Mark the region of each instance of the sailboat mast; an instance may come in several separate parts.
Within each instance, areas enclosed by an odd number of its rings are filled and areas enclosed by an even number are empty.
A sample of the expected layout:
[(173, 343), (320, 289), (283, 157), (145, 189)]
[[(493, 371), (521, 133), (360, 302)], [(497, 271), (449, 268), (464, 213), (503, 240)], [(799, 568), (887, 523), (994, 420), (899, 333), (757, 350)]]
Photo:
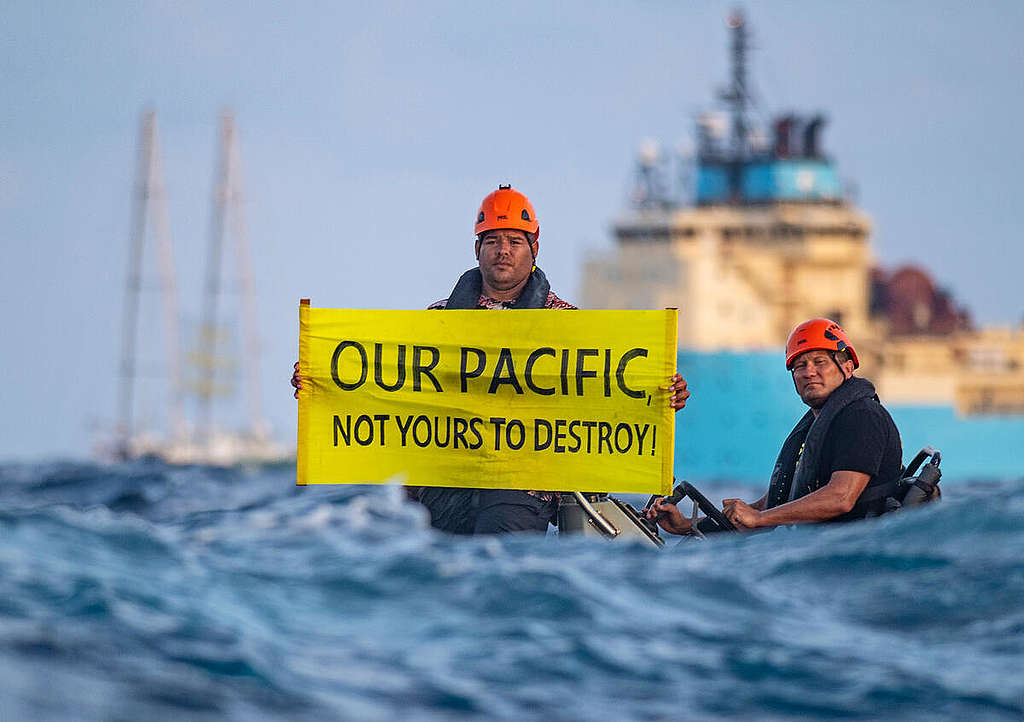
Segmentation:
[(208, 245), (206, 276), (204, 285), (202, 319), (199, 342), (200, 371), (201, 375), (198, 386), (199, 400), (196, 440), (201, 444), (209, 443), (212, 426), (212, 400), (216, 386), (216, 367), (218, 308), (225, 222), (229, 189), (230, 149), (234, 132), (234, 122), (231, 114), (226, 112), (221, 115), (219, 134), (219, 153), (215, 177)]
[(181, 376), (181, 360), (179, 344), (179, 313), (176, 284), (174, 255), (167, 206), (166, 188), (164, 183), (159, 138), (155, 131), (155, 118), (152, 142), (150, 192), (150, 201), (159, 258), (165, 346), (164, 352), (169, 372), (169, 421), (172, 438), (182, 441), (186, 433), (183, 403), (183, 388)]
[(244, 211), (244, 196), (242, 181), (241, 159), (237, 133), (233, 130), (228, 151), (228, 193), (226, 201), (230, 210), (229, 216), (234, 240), (242, 293), (242, 321), (245, 356), (244, 368), (245, 372), (244, 392), (250, 434), (258, 439), (270, 433), (262, 414), (259, 380), (259, 357), (260, 353), (257, 329), (257, 313), (255, 303), (255, 288), (251, 269), (248, 231)]
[(165, 351), (170, 378), (169, 418), (173, 433), (180, 437), (184, 431), (184, 417), (181, 393), (180, 364), (178, 337), (178, 310), (175, 279), (173, 248), (170, 232), (155, 111), (148, 111), (143, 114), (138, 145), (136, 176), (134, 183), (124, 304), (118, 401), (119, 424), (117, 430), (119, 456), (131, 456), (132, 438), (136, 435), (134, 412), (137, 371), (137, 354), (144, 254), (149, 219), (154, 223), (160, 271)]
[(132, 212), (130, 224), (128, 262), (125, 288), (119, 382), (118, 387), (118, 454), (126, 455), (134, 432), (134, 398), (136, 370), (136, 346), (141, 283), (142, 260), (150, 187), (153, 143), (155, 131), (155, 112), (149, 111), (143, 114), (137, 151), (137, 163), (135, 180), (133, 186)]

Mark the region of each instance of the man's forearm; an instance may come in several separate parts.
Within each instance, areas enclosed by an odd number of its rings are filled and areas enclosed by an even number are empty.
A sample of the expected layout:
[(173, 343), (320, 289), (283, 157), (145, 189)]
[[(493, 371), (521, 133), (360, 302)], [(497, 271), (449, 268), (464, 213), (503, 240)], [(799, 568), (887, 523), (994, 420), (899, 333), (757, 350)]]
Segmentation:
[(767, 510), (762, 510), (758, 516), (759, 525), (764, 526), (821, 522), (850, 511), (870, 479), (868, 475), (856, 472), (844, 471), (836, 471), (826, 486), (798, 499)]

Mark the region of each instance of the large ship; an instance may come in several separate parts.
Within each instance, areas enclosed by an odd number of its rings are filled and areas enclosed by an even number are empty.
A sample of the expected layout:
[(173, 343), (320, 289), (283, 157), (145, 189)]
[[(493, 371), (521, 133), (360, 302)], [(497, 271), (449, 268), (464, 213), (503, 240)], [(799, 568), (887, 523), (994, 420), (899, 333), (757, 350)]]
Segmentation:
[(631, 208), (613, 222), (614, 251), (585, 261), (581, 298), (586, 308), (680, 308), (678, 339), (682, 352), (754, 352), (781, 349), (791, 329), (801, 321), (821, 315), (839, 321), (857, 342), (863, 374), (872, 379), (887, 404), (952, 407), (960, 417), (1024, 414), (1024, 328), (978, 328), (947, 292), (940, 290), (923, 267), (882, 268), (871, 253), (872, 222), (845, 191), (834, 160), (822, 150), (825, 117), (788, 114), (775, 118), (767, 129), (753, 124), (747, 70), (749, 29), (741, 13), (730, 15), (732, 69), (729, 87), (720, 95), (726, 111), (701, 114), (697, 119), (695, 152), (688, 171), (689, 186), (677, 193), (667, 187), (665, 162), (652, 146), (641, 153)]

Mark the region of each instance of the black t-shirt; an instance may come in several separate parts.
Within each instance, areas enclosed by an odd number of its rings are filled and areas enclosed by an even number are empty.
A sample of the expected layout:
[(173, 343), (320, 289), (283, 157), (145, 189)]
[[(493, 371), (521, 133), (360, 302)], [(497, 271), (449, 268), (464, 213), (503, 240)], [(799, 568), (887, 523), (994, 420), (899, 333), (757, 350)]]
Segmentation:
[[(865, 490), (897, 478), (902, 468), (902, 448), (899, 433), (890, 415), (882, 405), (872, 398), (863, 398), (849, 404), (835, 416), (824, 440), (818, 472), (819, 487), (827, 484), (833, 472), (842, 470), (864, 473), (871, 477)], [(868, 509), (857, 508), (830, 521), (840, 521), (864, 517), (867, 512), (884, 512), (885, 501), (881, 498)]]

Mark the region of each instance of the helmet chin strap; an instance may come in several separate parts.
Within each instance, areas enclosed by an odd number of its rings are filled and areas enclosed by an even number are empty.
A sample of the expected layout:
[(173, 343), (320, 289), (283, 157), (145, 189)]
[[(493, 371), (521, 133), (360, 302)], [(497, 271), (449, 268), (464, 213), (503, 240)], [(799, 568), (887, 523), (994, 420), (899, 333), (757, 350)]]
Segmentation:
[(842, 374), (845, 380), (851, 377), (853, 375), (847, 376), (846, 372), (842, 365), (839, 363), (836, 357), (837, 353), (836, 351), (829, 351), (828, 354)]

